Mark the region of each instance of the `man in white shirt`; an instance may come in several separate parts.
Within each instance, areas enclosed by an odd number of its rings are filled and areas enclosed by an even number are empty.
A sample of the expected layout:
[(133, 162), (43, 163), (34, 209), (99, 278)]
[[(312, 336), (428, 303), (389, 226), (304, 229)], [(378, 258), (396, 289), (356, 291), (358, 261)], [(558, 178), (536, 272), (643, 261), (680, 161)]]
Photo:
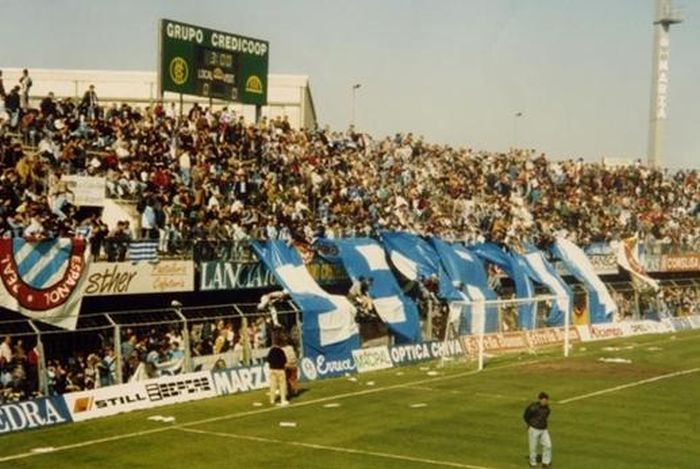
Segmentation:
[(8, 335), (0, 345), (0, 368), (9, 365), (11, 362), (13, 357), (12, 348), (12, 344), (11, 337)]
[(27, 110), (29, 106), (29, 93), (31, 88), (33, 84), (32, 80), (29, 76), (27, 69), (24, 69), (22, 76), (19, 80), (20, 90), (20, 103), (22, 110)]
[(42, 220), (39, 215), (32, 216), (28, 225), (24, 230), (24, 236), (32, 238), (38, 238), (44, 235), (45, 232)]
[(182, 181), (185, 186), (189, 186), (191, 178), (191, 158), (189, 153), (187, 150), (183, 150), (180, 154), (178, 164), (179, 162), (180, 173)]
[(261, 312), (268, 311), (271, 316), (272, 322), (275, 327), (281, 327), (278, 318), (277, 310), (275, 304), (289, 299), (290, 295), (286, 289), (271, 292), (262, 296), (256, 310)]

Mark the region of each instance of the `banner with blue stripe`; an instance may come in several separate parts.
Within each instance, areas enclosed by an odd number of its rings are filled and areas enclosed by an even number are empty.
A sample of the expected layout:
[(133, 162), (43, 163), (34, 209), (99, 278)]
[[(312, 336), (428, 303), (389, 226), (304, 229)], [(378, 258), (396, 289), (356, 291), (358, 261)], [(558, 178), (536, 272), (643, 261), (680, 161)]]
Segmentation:
[[(520, 256), (514, 255), (495, 244), (490, 242), (486, 242), (469, 246), (469, 250), (485, 261), (495, 265), (504, 271), (514, 282), (517, 298), (522, 299), (533, 298), (535, 294), (534, 286), (530, 278), (527, 273), (527, 268)], [(518, 306), (518, 324), (521, 329), (531, 329), (535, 327), (536, 311), (536, 305), (524, 303)]]
[(127, 259), (134, 262), (143, 261), (156, 261), (159, 259), (158, 248), (158, 241), (133, 241), (129, 243)]
[(453, 286), (447, 274), (440, 264), (440, 260), (438, 255), (430, 244), (422, 238), (414, 234), (405, 232), (382, 232), (380, 236), (383, 244), (388, 253), (391, 260), (397, 270), (409, 280), (417, 280), (437, 275), (439, 282), (439, 297), (447, 301), (463, 301), (466, 297)]
[[(473, 304), (472, 308), (479, 308), (479, 313), (485, 313), (485, 332), (494, 332), (499, 330), (498, 319), (498, 308), (493, 305), (479, 305), (478, 302), (497, 300), (497, 295), (488, 285), (488, 279), (482, 260), (470, 252), (462, 245), (458, 243), (449, 243), (433, 236), (430, 241), (438, 255), (445, 270), (452, 281), (454, 286), (463, 292)], [(469, 323), (466, 328), (472, 333), (477, 333), (470, 314), (466, 319)]]
[(421, 281), (429, 277), (435, 277), (438, 282), (438, 297), (449, 304), (450, 313), (448, 323), (454, 325), (459, 318), (459, 328), (455, 332), (460, 335), (468, 334), (471, 330), (471, 317), (472, 313), (469, 304), (469, 298), (461, 291), (456, 288), (441, 263), (439, 255), (428, 241), (414, 234), (405, 232), (382, 232), (380, 236), (392, 263), (401, 274), (410, 280)]
[(546, 287), (556, 297), (551, 306), (550, 313), (545, 322), (547, 326), (560, 326), (564, 324), (565, 314), (570, 315), (573, 308), (573, 295), (571, 290), (558, 273), (552, 264), (545, 258), (544, 254), (533, 246), (526, 246), (527, 252), (520, 256), (525, 263), (528, 274), (534, 281)]
[[(303, 342), (304, 356), (312, 360), (319, 358), (330, 371), (327, 376), (337, 375), (347, 371), (346, 363), (352, 363), (352, 350), (360, 347), (359, 329), (355, 320), (355, 309), (346, 297), (336, 295), (332, 295), (322, 289), (309, 273), (298, 251), (284, 241), (255, 242), (252, 245), (254, 252), (291, 296), (303, 313)], [(333, 367), (335, 362), (343, 364), (343, 366)]]
[(375, 240), (368, 238), (337, 239), (334, 243), (338, 246), (339, 256), (348, 274), (355, 280), (361, 277), (374, 279), (368, 293), (373, 300), (374, 307), (377, 313), (394, 335), (396, 343), (404, 343), (417, 342), (421, 340), (420, 326), (417, 307), (415, 303), (404, 295), (386, 260), (386, 254), (382, 246)]
[(617, 306), (606, 287), (597, 274), (594, 267), (585, 252), (579, 247), (570, 241), (563, 238), (559, 238), (550, 247), (550, 252), (563, 263), (567, 270), (575, 277), (584, 284), (588, 292), (589, 300), (590, 321), (594, 324), (608, 322), (612, 321), (617, 310)]
[(33, 319), (66, 329), (72, 330), (76, 328), (82, 300), (82, 291), (89, 260), (86, 240), (63, 238), (39, 241), (32, 241), (21, 238), (0, 238), (0, 306), (19, 313)]

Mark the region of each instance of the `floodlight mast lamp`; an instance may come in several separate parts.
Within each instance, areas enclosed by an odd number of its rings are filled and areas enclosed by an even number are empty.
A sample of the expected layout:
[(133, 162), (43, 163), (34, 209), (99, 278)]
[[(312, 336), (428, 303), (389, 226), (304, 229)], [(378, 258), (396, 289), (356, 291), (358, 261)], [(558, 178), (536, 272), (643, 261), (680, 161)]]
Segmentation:
[(356, 83), (352, 85), (352, 93), (351, 114), (351, 124), (353, 128), (355, 127), (355, 123), (356, 103), (356, 91), (363, 86), (359, 83)]
[(670, 25), (682, 23), (683, 19), (679, 13), (673, 7), (673, 0), (656, 0), (655, 11), (653, 56), (652, 67), (652, 81), (650, 107), (650, 118), (649, 137), (647, 161), (649, 166), (658, 167), (664, 165), (665, 141), (665, 126), (667, 118), (667, 103), (669, 76)]
[(523, 112), (519, 111), (514, 113), (513, 118), (513, 148), (516, 149), (518, 148), (518, 119), (522, 118), (524, 116)]

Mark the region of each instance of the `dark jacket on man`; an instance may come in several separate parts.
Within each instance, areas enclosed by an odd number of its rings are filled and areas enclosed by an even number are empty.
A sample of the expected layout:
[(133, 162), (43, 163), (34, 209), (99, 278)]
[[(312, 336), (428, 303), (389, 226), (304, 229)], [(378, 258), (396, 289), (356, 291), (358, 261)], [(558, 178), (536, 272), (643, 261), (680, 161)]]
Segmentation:
[(47, 117), (50, 116), (55, 116), (57, 109), (56, 104), (51, 97), (45, 97), (40, 104), (40, 109), (42, 114)]
[(92, 108), (96, 107), (98, 103), (98, 99), (95, 91), (88, 90), (84, 94), (81, 103), (81, 107), (85, 109)]
[(20, 106), (20, 98), (19, 94), (15, 88), (5, 97), (5, 106), (7, 110), (13, 112), (18, 110)]
[(543, 430), (547, 429), (548, 424), (547, 420), (550, 413), (550, 409), (548, 405), (542, 406), (539, 401), (537, 401), (532, 403), (526, 408), (523, 416), (525, 421), (529, 426), (539, 430)]
[(267, 358), (267, 361), (271, 370), (284, 370), (287, 360), (286, 355), (283, 350), (283, 349), (277, 346), (274, 346), (270, 348)]

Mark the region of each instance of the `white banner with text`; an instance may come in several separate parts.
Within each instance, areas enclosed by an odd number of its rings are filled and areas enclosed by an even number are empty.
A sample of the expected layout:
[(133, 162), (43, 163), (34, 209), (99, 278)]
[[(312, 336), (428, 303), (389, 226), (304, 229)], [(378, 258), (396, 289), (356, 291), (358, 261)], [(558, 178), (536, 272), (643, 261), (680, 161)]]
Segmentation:
[(194, 263), (190, 261), (161, 261), (156, 263), (140, 262), (136, 263), (128, 262), (111, 263), (107, 262), (92, 263), (89, 267), (83, 290), (85, 296), (95, 296), (119, 295), (194, 291)]

